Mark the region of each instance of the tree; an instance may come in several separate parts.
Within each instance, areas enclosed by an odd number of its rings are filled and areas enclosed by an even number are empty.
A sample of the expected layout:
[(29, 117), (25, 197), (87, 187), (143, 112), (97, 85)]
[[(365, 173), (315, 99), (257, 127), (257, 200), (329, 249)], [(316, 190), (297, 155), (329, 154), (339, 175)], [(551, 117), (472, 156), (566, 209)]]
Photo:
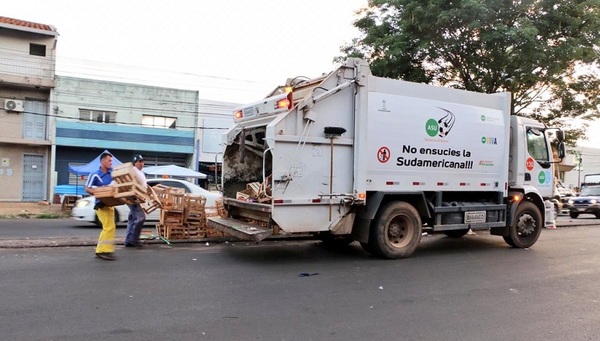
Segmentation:
[(542, 121), (551, 126), (560, 126), (566, 128), (569, 144), (585, 136), (584, 128), (575, 128), (573, 119), (589, 120), (600, 117), (600, 75), (597, 65), (600, 54), (600, 0), (390, 0), (370, 0), (368, 7), (358, 11), (359, 17), (354, 23), (363, 35), (340, 49), (345, 56), (335, 58), (339, 61), (348, 57), (360, 57), (369, 61), (374, 75), (411, 81), (428, 83), (486, 93), (509, 91), (513, 94), (512, 113), (531, 117)]

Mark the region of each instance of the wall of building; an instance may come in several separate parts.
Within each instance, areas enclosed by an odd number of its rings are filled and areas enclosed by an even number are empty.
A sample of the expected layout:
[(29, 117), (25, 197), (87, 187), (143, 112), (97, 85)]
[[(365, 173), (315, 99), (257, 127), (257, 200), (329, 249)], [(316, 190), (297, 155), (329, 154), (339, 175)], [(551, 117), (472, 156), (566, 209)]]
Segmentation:
[[(47, 147), (43, 146), (2, 145), (0, 149), (0, 188), (3, 188), (0, 192), (0, 201), (22, 201), (23, 187), (24, 155), (39, 155), (43, 156), (47, 163), (49, 155)], [(47, 174), (47, 169), (43, 171)]]
[[(56, 41), (58, 33), (51, 26), (4, 18), (0, 22), (0, 158), (0, 201), (29, 201), (48, 200), (52, 181), (52, 166), (53, 124), (50, 97), (51, 90), (54, 86)], [(6, 100), (23, 101), (24, 111), (8, 111), (4, 109)], [(32, 44), (43, 46), (45, 55), (36, 55), (37, 52), (31, 49)]]
[[(52, 88), (54, 84), (56, 40), (55, 36), (5, 28), (0, 27), (0, 40), (2, 48), (0, 55), (0, 74), (2, 74), (2, 81), (5, 83)], [(30, 47), (30, 43), (32, 43), (46, 46), (46, 56), (35, 56), (29, 54)]]
[(585, 175), (587, 174), (600, 173), (600, 149), (596, 148), (582, 147), (571, 148), (570, 153), (575, 153), (575, 162), (580, 154), (582, 160), (580, 168), (576, 162), (576, 167), (572, 171), (565, 173), (565, 178), (563, 183), (565, 187), (573, 189), (578, 187), (579, 183), (583, 181)]
[[(17, 143), (31, 143), (23, 135), (25, 122), (24, 117), (30, 112), (15, 112), (5, 110), (3, 106), (5, 100), (12, 99), (18, 99), (25, 102), (30, 101), (36, 101), (45, 102), (44, 108), (43, 112), (35, 113), (42, 119), (47, 121), (49, 114), (47, 103), (49, 96), (49, 90), (37, 90), (25, 88), (20, 88), (5, 86), (0, 88), (0, 112), (0, 136), (0, 142)], [(46, 134), (44, 140), (49, 140), (50, 136)]]
[[(145, 156), (147, 166), (156, 165), (175, 164), (193, 168), (196, 149), (196, 129), (198, 122), (198, 92), (133, 84), (71, 77), (57, 76), (54, 96), (56, 107), (56, 161), (57, 185), (74, 184), (78, 179), (68, 172), (68, 164), (85, 164), (93, 159), (106, 149), (123, 162), (129, 162), (134, 154), (140, 153)], [(80, 109), (116, 113), (115, 123), (94, 122), (80, 119)], [(142, 125), (142, 118), (146, 115), (160, 117), (176, 118), (176, 128), (164, 128), (150, 127)]]

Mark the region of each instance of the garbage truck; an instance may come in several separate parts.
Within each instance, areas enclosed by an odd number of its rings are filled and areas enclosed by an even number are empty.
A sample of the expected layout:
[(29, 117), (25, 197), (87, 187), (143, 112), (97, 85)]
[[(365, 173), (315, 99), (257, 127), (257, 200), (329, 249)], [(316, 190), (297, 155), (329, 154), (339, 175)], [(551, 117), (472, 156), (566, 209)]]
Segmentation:
[(534, 119), (511, 115), (511, 95), (507, 93), (487, 94), (373, 76), (366, 60), (350, 58), (336, 70), (313, 79), (302, 77), (290, 78), (262, 99), (234, 110), (234, 124), (223, 136), (223, 153), (221, 183), (225, 216), (208, 218), (207, 226), (241, 239), (259, 241), (275, 235), (310, 235), (332, 244), (345, 244), (357, 241), (369, 254), (390, 259), (409, 257), (417, 248), (424, 233), (442, 233), (458, 239), (471, 231), (489, 230), (490, 234), (500, 236), (512, 247), (529, 248), (536, 242), (545, 224), (545, 200), (552, 197), (554, 184), (553, 144), (560, 159), (564, 156), (564, 134), (560, 129), (547, 127)]

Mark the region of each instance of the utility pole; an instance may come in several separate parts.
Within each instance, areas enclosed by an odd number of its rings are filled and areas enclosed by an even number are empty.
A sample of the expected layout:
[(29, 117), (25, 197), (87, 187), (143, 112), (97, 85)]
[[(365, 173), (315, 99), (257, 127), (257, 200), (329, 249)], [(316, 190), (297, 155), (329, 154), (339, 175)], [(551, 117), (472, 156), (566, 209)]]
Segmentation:
[(581, 179), (582, 161), (582, 156), (580, 151), (576, 151), (577, 162), (578, 166), (577, 165), (578, 171), (578, 186), (577, 188), (580, 193), (581, 189)]

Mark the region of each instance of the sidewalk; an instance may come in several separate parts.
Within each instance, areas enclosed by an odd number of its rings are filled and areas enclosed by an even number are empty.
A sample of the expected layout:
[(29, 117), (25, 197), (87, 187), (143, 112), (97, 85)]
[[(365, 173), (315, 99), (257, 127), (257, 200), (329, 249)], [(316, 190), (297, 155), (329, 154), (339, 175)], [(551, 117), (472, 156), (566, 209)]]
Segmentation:
[(70, 212), (62, 212), (60, 204), (51, 204), (48, 202), (43, 201), (41, 202), (0, 202), (0, 217), (6, 218), (19, 217), (19, 216), (23, 217), (27, 216), (32, 217), (40, 215), (63, 215), (68, 216)]

